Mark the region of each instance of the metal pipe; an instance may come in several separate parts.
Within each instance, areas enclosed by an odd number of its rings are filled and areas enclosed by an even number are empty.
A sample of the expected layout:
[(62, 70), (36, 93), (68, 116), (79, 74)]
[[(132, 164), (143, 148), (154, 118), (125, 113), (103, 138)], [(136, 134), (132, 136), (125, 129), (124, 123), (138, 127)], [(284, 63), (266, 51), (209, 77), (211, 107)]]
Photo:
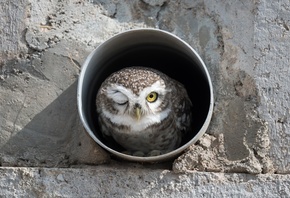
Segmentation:
[[(120, 158), (132, 161), (147, 162), (157, 162), (167, 160), (177, 156), (188, 147), (199, 139), (206, 131), (209, 125), (212, 115), (214, 103), (213, 89), (211, 79), (207, 69), (203, 61), (197, 53), (191, 46), (181, 39), (173, 34), (162, 30), (149, 29), (136, 29), (117, 34), (100, 45), (88, 56), (82, 67), (78, 83), (77, 98), (79, 115), (84, 126), (89, 135), (102, 147), (106, 150)], [(162, 155), (149, 157), (141, 157), (133, 156), (122, 153), (119, 147), (114, 143), (104, 140), (99, 129), (97, 122), (95, 103), (95, 99), (97, 91), (101, 84), (111, 73), (128, 66), (141, 66), (152, 67), (166, 74), (184, 84), (193, 103), (193, 118), (195, 122), (192, 133), (185, 137), (181, 146), (173, 151)]]

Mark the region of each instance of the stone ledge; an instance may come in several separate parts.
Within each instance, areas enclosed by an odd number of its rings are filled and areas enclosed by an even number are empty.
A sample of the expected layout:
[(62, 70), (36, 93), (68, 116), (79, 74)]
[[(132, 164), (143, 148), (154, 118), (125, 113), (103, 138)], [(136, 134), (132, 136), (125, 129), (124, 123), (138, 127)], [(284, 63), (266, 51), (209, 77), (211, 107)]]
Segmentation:
[(137, 165), (134, 167), (116, 165), (102, 166), (90, 166), (79, 168), (33, 168), (11, 167), (0, 167), (0, 197), (62, 197), (153, 197), (226, 197), (261, 197), (266, 195), (268, 197), (285, 197), (290, 195), (290, 175), (285, 175), (265, 174), (257, 175), (229, 173), (191, 172), (192, 173), (178, 174), (168, 170), (160, 169), (155, 170)]

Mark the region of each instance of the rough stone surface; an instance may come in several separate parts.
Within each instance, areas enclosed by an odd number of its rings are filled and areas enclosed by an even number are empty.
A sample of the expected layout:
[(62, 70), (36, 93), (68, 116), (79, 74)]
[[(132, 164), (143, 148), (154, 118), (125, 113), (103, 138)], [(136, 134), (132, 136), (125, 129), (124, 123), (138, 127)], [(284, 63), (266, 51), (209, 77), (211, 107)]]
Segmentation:
[[(249, 148), (249, 152), (246, 157), (241, 159), (231, 160), (227, 155), (225, 144), (224, 134), (220, 134), (216, 139), (216, 137), (205, 134), (199, 141), (196, 145), (192, 145), (185, 154), (182, 155), (174, 161), (173, 166), (173, 171), (179, 173), (186, 172), (190, 170), (197, 171), (220, 172), (248, 173), (254, 174), (265, 173), (273, 173), (274, 169), (270, 159), (265, 154), (269, 149), (269, 144), (261, 145), (265, 147), (257, 147), (258, 153), (255, 154), (252, 149), (256, 149), (255, 147)], [(257, 141), (261, 140), (269, 142), (265, 136), (261, 138), (257, 137)]]
[(142, 167), (106, 166), (99, 166), (95, 167), (88, 167), (85, 169), (80, 169), (76, 168), (72, 169), (42, 168), (0, 168), (0, 185), (1, 189), (0, 194), (1, 197), (13, 197), (17, 195), (20, 197), (114, 197), (150, 197), (154, 198), (167, 197), (246, 197), (248, 198), (267, 197), (275, 198), (282, 197), (289, 197), (290, 189), (290, 179), (288, 175), (258, 175), (227, 173), (215, 173), (199, 172), (183, 174), (176, 174), (168, 170), (150, 169)]
[[(141, 196), (159, 196), (174, 195), (191, 197), (197, 195), (209, 196), (217, 191), (221, 197), (240, 196), (257, 197), (267, 193), (271, 197), (289, 197), (288, 176), (274, 175), (251, 175), (243, 174), (277, 173), (286, 174), (290, 172), (289, 94), (290, 74), (289, 66), (290, 4), (287, 0), (276, 1), (256, 0), (234, 1), (226, 0), (181, 0), (176, 1), (162, 0), (88, 0), (11, 0), (0, 2), (0, 164), (4, 166), (63, 167), (88, 164), (94, 165), (110, 162), (110, 157), (85, 132), (78, 116), (76, 102), (76, 85), (81, 66), (87, 55), (102, 42), (116, 34), (134, 28), (156, 28), (172, 32), (190, 44), (200, 54), (208, 68), (214, 86), (215, 104), (213, 117), (207, 133), (171, 164), (174, 173), (167, 170), (146, 169), (138, 168), (131, 173), (121, 165), (107, 168), (59, 169), (25, 168), (21, 169), (7, 168), (1, 169), (1, 196), (20, 195), (30, 192), (34, 196), (40, 195), (68, 197), (78, 195), (88, 196), (97, 193), (98, 188), (93, 186), (94, 182), (105, 187), (102, 195), (114, 196), (123, 191), (128, 197)], [(228, 172), (224, 173), (190, 173), (193, 171)], [(56, 188), (55, 194), (49, 194), (51, 189)], [(110, 191), (109, 185), (118, 186)], [(62, 184), (66, 188), (62, 190), (58, 184)], [(128, 168), (136, 166), (127, 163)], [(140, 173), (140, 183), (136, 182)], [(79, 175), (79, 181), (74, 175)]]
[(289, 23), (290, 18), (289, 13), (289, 2), (285, 1), (270, 3), (266, 1), (262, 1), (257, 8), (261, 11), (257, 13), (256, 18), (257, 23), (255, 25), (255, 52), (254, 56), (255, 60), (255, 77), (261, 97), (261, 102), (258, 108), (260, 117), (269, 123), (271, 146), (270, 154), (276, 166), (277, 172), (282, 173), (289, 173), (290, 171), (289, 155), (290, 147), (290, 124), (289, 117), (290, 113), (289, 108), (290, 104), (289, 97), (289, 86), (290, 80), (289, 76), (290, 72), (289, 65), (289, 56), (287, 52), (289, 40), (290, 40)]

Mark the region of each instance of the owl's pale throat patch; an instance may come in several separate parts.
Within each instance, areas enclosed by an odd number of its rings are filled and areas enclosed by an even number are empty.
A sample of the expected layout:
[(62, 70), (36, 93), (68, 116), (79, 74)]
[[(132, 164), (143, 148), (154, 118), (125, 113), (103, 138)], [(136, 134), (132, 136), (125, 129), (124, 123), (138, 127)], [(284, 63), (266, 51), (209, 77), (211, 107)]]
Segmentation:
[(165, 119), (167, 118), (170, 112), (170, 109), (167, 109), (163, 111), (156, 115), (146, 115), (142, 116), (138, 122), (136, 122), (136, 118), (135, 118), (130, 115), (116, 115), (106, 110), (103, 111), (103, 115), (111, 122), (120, 126), (123, 126), (128, 127), (129, 130), (127, 131), (128, 133), (135, 132), (141, 132), (147, 128), (153, 125), (160, 123)]

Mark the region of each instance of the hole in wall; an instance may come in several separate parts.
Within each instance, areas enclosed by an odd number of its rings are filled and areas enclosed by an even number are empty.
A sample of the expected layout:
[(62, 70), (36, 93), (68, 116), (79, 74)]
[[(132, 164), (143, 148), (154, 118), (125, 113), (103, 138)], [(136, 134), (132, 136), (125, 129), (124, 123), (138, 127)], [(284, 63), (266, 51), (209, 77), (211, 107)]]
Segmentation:
[(84, 113), (87, 119), (89, 127), (90, 127), (94, 134), (100, 141), (113, 150), (120, 152), (124, 150), (121, 146), (116, 143), (113, 139), (109, 141), (103, 138), (98, 126), (95, 99), (97, 92), (102, 82), (112, 73), (125, 67), (138, 66), (150, 67), (158, 70), (166, 74), (172, 78), (182, 83), (185, 87), (193, 104), (192, 114), (193, 114), (194, 125), (191, 133), (188, 133), (183, 139), (181, 146), (189, 142), (199, 131), (203, 125), (207, 117), (210, 106), (210, 88), (207, 77), (199, 66), (191, 59), (181, 52), (168, 46), (156, 45), (150, 45), (139, 45), (133, 46), (115, 55), (111, 56), (104, 61), (102, 65), (95, 65), (99, 68), (95, 73), (93, 78), (90, 83), (89, 81), (90, 87), (85, 96), (86, 100), (84, 109)]

